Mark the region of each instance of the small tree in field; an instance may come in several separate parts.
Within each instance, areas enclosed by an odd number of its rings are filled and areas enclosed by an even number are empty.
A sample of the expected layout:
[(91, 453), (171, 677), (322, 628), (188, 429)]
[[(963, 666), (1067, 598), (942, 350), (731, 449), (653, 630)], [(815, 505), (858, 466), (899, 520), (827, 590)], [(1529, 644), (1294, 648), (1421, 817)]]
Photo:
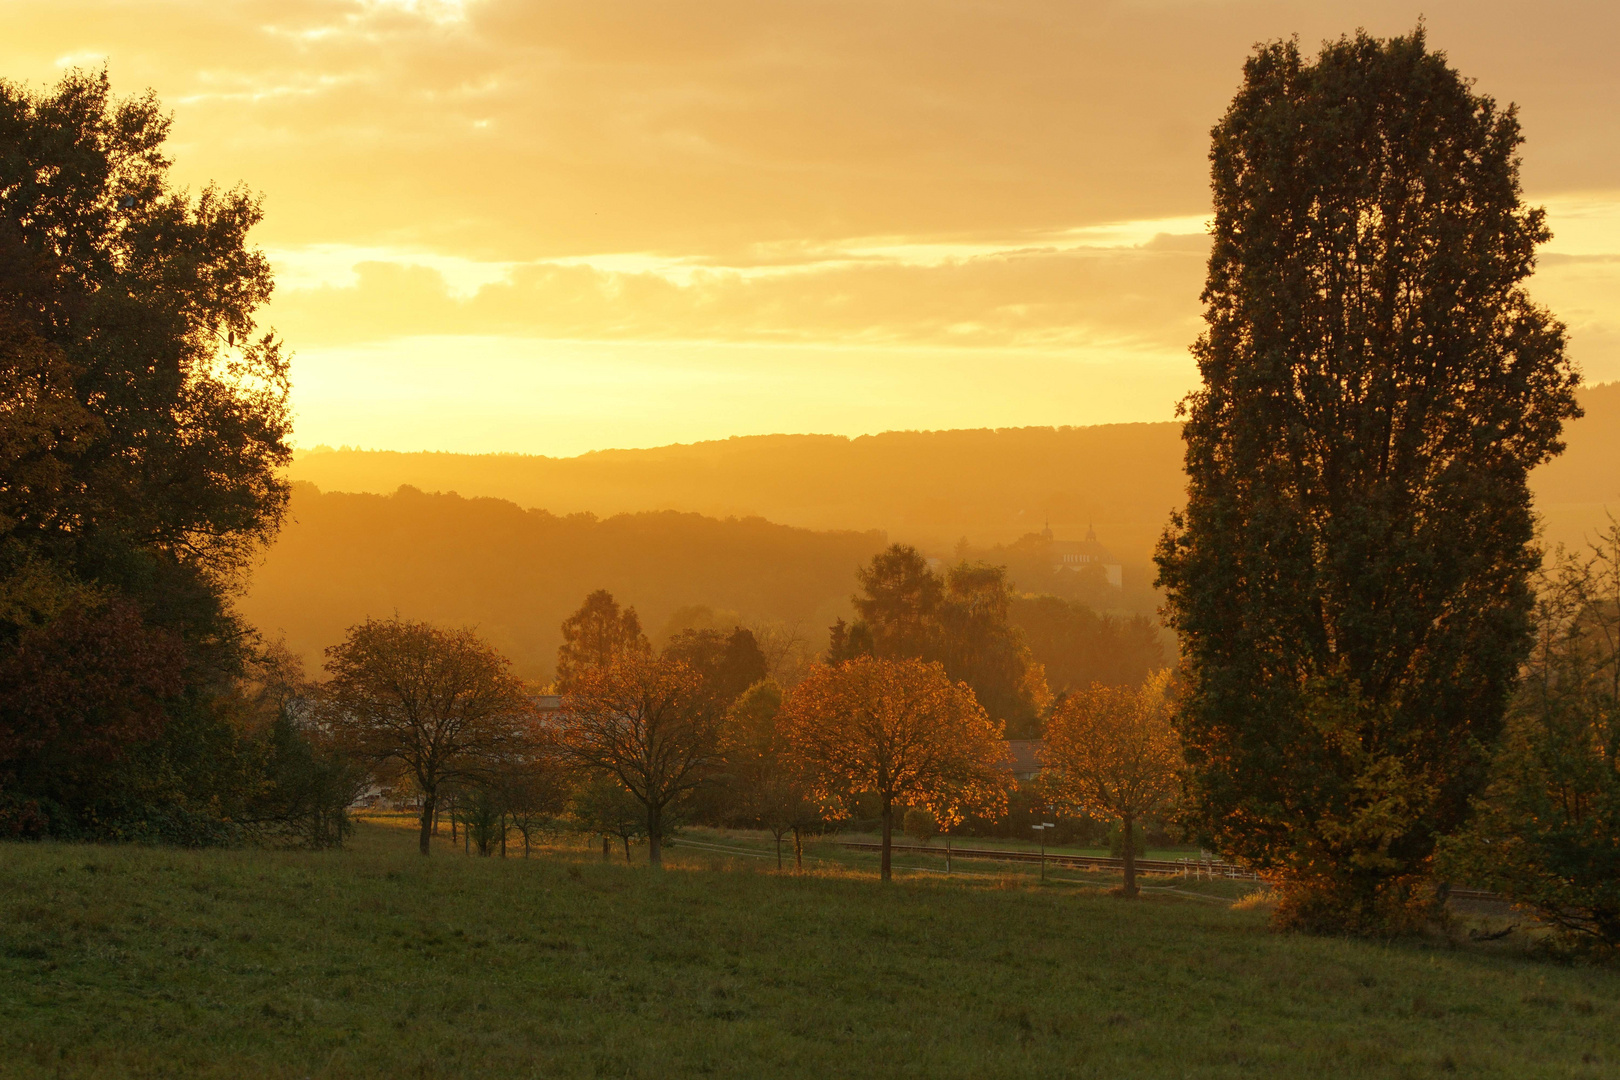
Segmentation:
[(1124, 863), (1124, 896), (1137, 896), (1134, 827), (1143, 817), (1161, 810), (1176, 791), (1181, 758), (1179, 743), (1171, 726), (1168, 693), (1170, 675), (1167, 669), (1152, 676), (1141, 689), (1093, 685), (1088, 689), (1070, 694), (1048, 722), (1042, 752), (1042, 786), (1053, 801), (1094, 817), (1112, 817), (1120, 820)]
[(882, 818), (881, 879), (891, 880), (891, 848), (896, 808), (911, 806), (929, 809), (940, 823), (954, 825), (971, 810), (989, 815), (1004, 809), (1012, 777), (1002, 766), (1007, 757), (1007, 744), (965, 684), (952, 682), (939, 664), (861, 656), (835, 666), (818, 666), (795, 689), (784, 707), (786, 738), (808, 781), (810, 791), (822, 804), (847, 809), (860, 794), (877, 796)]
[(782, 841), (790, 832), (794, 838), (795, 868), (802, 870), (803, 833), (820, 825), (823, 819), (821, 808), (814, 800), (788, 747), (781, 721), (782, 693), (775, 683), (767, 679), (752, 686), (735, 701), (728, 712), (724, 744), (725, 759), (733, 787), (733, 821), (770, 830), (775, 841), (778, 871), (782, 869)]
[(555, 747), (546, 744), (520, 760), (506, 764), (496, 772), (494, 782), (508, 824), (519, 831), (522, 838), (525, 858), (529, 856), (534, 833), (548, 826), (566, 810), (570, 793), (566, 771)]
[(1515, 903), (1531, 909), (1569, 944), (1612, 953), (1620, 949), (1620, 526), (1612, 523), (1589, 561), (1569, 559), (1547, 576), (1536, 611), (1537, 641), (1508, 714), (1508, 729), (1493, 766), (1490, 785), (1476, 802), (1469, 828), (1444, 849), (1443, 868), (1471, 883), (1497, 889)]
[(720, 761), (720, 720), (712, 696), (705, 692), (701, 676), (685, 664), (634, 654), (608, 664), (577, 670), (565, 698), (556, 735), (560, 748), (579, 766), (612, 776), (643, 805), (651, 866), (661, 868), (661, 845), (672, 809), (707, 778)]
[(429, 852), (433, 820), (440, 793), (447, 785), (474, 783), (487, 777), (500, 763), (521, 756), (532, 739), (532, 710), (521, 683), (509, 673), (507, 660), (469, 630), (449, 630), (398, 618), (370, 621), (351, 627), (344, 642), (327, 650), (326, 670), (332, 675), (322, 692), (324, 721), (334, 740), (350, 751), (377, 764), (404, 767), (422, 795), (419, 847), (425, 857)]
[(601, 773), (588, 777), (573, 793), (572, 810), (575, 817), (583, 826), (602, 835), (604, 861), (608, 860), (610, 840), (616, 838), (622, 842), (627, 863), (631, 861), (630, 846), (632, 842), (647, 835), (647, 816), (644, 804), (628, 791), (614, 776)]

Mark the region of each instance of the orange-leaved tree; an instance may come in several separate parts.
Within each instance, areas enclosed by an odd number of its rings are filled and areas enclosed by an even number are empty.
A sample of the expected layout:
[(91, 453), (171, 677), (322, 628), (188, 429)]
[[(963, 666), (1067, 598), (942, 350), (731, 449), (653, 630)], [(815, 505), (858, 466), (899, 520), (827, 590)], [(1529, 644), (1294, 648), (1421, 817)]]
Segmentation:
[(1169, 694), (1171, 674), (1167, 668), (1152, 675), (1140, 689), (1094, 685), (1069, 695), (1047, 723), (1042, 751), (1042, 787), (1053, 802), (1099, 817), (1116, 817), (1122, 823), (1125, 896), (1137, 896), (1133, 826), (1143, 817), (1163, 808), (1176, 790), (1182, 760), (1180, 745), (1170, 722)]
[(879, 799), (882, 821), (881, 878), (891, 879), (891, 845), (895, 811), (910, 806), (927, 808), (945, 828), (960, 821), (969, 811), (995, 815), (1004, 809), (1012, 776), (1004, 767), (1008, 752), (1001, 725), (990, 720), (966, 684), (951, 682), (941, 665), (912, 659), (893, 660), (861, 655), (837, 665), (818, 665), (794, 690), (784, 706), (784, 734), (816, 797), (830, 809), (848, 812), (855, 798), (866, 793)]
[(326, 669), (331, 677), (322, 689), (323, 722), (337, 744), (374, 764), (405, 768), (422, 794), (419, 847), (426, 856), (440, 791), (445, 785), (478, 781), (533, 749), (535, 738), (533, 709), (521, 682), (508, 671), (508, 660), (468, 629), (450, 630), (397, 618), (367, 621), (350, 628), (343, 643), (326, 649)]
[(712, 695), (706, 691), (700, 674), (682, 662), (630, 653), (608, 663), (576, 669), (564, 698), (555, 734), (563, 751), (579, 766), (614, 777), (645, 808), (650, 865), (661, 867), (661, 844), (671, 811), (721, 764), (720, 739), (721, 713)]

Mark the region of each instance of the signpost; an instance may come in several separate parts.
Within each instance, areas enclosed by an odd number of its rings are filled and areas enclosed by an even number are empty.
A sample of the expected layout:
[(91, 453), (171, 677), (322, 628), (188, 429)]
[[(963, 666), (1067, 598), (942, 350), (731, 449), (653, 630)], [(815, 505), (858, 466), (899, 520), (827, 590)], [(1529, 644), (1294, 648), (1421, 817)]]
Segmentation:
[(1054, 822), (1044, 822), (1031, 826), (1037, 834), (1040, 845), (1040, 879), (1043, 883), (1046, 879), (1046, 858), (1044, 838), (1047, 830), (1056, 827)]

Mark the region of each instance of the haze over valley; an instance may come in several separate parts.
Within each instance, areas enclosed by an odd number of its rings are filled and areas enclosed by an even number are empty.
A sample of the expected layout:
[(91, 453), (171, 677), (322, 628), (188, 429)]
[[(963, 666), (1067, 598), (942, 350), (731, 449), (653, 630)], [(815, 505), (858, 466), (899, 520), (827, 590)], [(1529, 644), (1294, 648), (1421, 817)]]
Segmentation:
[[(297, 483), (289, 522), (255, 574), (241, 610), (270, 636), (281, 636), (311, 664), (357, 620), (394, 613), (480, 628), (534, 678), (549, 678), (561, 619), (590, 588), (604, 587), (638, 610), (655, 634), (684, 609), (707, 609), (799, 638), (804, 648), (820, 649), (831, 621), (848, 616), (854, 569), (889, 542), (911, 543), (946, 563), (965, 558), (1007, 565), (1015, 587), (1029, 593), (1063, 592), (1074, 579), (1051, 575), (1041, 555), (1009, 546), (1049, 525), (1057, 540), (1081, 540), (1090, 528), (1121, 566), (1121, 587), (1083, 595), (1098, 610), (1152, 616), (1158, 607), (1150, 555), (1170, 509), (1181, 505), (1183, 484), (1179, 424), (888, 433), (862, 437), (778, 435), (637, 450), (608, 450), (571, 458), (321, 449), (299, 453), (289, 473)], [(1580, 546), (1620, 503), (1620, 382), (1583, 389), (1585, 417), (1568, 425), (1566, 452), (1531, 477), (1548, 545)]]

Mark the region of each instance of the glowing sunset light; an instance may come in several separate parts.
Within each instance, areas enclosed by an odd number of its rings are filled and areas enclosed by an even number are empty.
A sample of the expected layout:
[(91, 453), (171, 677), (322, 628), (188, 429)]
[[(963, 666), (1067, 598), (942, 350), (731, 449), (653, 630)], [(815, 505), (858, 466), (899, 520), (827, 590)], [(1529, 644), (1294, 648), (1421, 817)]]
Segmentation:
[[(570, 4), (485, 0), (252, 0), (231, 4), (13, 0), (0, 46), (0, 74), (44, 86), (69, 68), (106, 66), (122, 94), (150, 86), (173, 112), (176, 173), (192, 184), (244, 182), (264, 194), (268, 217), (254, 235), (277, 269), (278, 293), (266, 315), (293, 350), (298, 443), (553, 453), (778, 431), (835, 432), (1167, 419), (1196, 378), (1186, 347), (1199, 331), (1208, 209), (1207, 142), (1253, 42), (1297, 33), (1306, 44), (1363, 26), (1377, 35), (1405, 32), (1420, 9), (1398, 3), (1054, 3)], [(1522, 108), (1527, 197), (1547, 207), (1553, 232), (1532, 289), (1570, 325), (1573, 352), (1591, 383), (1620, 377), (1620, 135), (1614, 102), (1620, 81), (1606, 49), (1620, 28), (1612, 5), (1570, 2), (1527, 24), (1513, 5), (1448, 2), (1423, 8), (1431, 39), (1488, 93)]]

